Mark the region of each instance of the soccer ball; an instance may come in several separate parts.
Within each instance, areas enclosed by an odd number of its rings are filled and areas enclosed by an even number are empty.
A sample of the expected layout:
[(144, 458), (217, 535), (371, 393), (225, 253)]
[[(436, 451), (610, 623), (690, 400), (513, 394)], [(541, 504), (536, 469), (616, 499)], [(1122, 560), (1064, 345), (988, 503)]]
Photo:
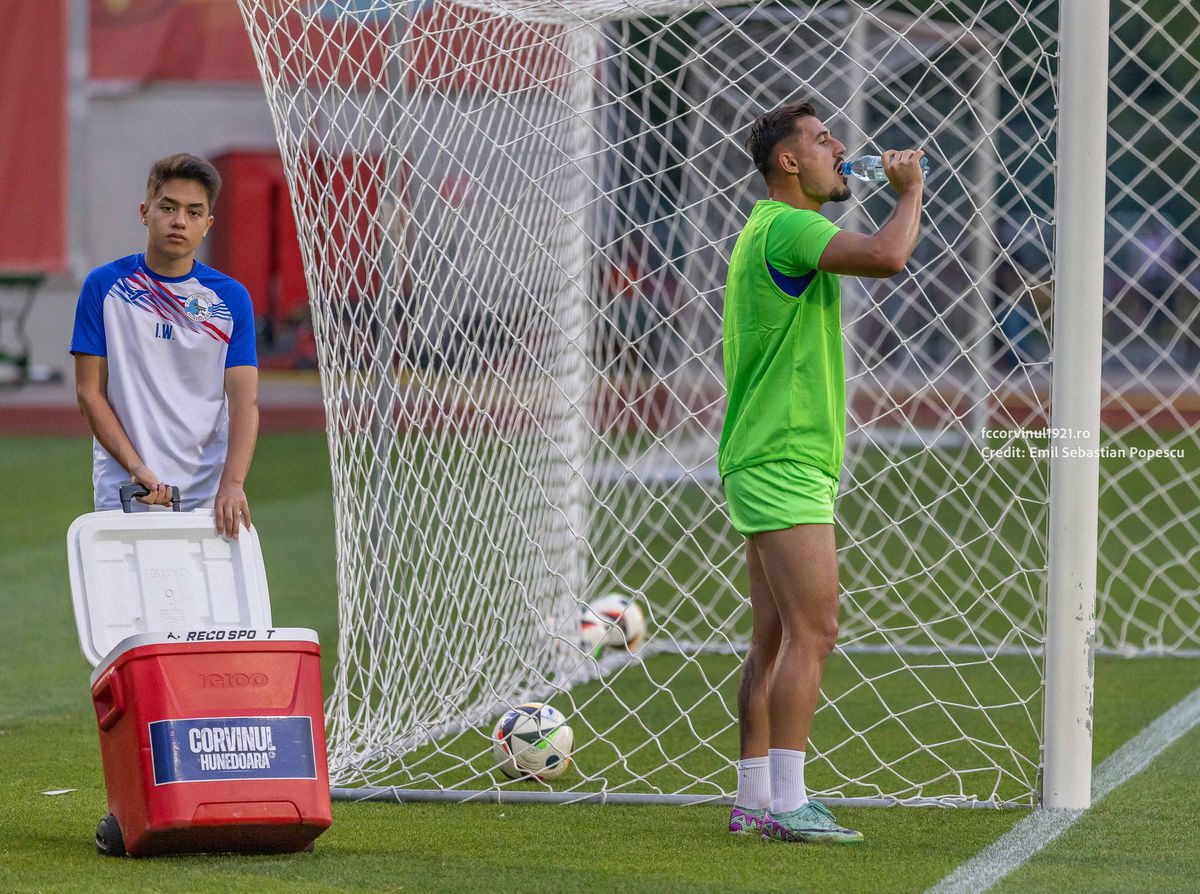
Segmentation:
[(646, 626), (644, 615), (637, 603), (620, 593), (611, 593), (592, 602), (582, 609), (580, 631), (586, 650), (597, 659), (607, 645), (632, 650), (639, 645), (645, 634)]
[(519, 705), (505, 713), (498, 722), (493, 733), (493, 754), (502, 772), (510, 778), (533, 777), (543, 781), (560, 776), (570, 764), (573, 744), (573, 732), (560, 711), (545, 703), (528, 703)]
[(580, 632), (584, 650), (593, 657), (598, 659), (604, 650), (608, 636), (609, 625), (604, 622), (589, 606), (581, 605)]

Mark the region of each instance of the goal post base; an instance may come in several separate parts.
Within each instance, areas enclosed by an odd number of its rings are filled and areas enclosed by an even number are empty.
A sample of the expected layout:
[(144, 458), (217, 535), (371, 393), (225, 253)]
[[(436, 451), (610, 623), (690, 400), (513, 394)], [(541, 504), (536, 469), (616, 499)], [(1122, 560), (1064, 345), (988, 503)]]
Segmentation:
[[(406, 803), (440, 802), (526, 803), (644, 805), (658, 804), (680, 806), (708, 805), (730, 807), (734, 798), (725, 795), (604, 792), (510, 791), (499, 789), (476, 790), (406, 789), (394, 787), (333, 787), (330, 794), (335, 801), (382, 801)], [(914, 798), (910, 799), (875, 798), (820, 798), (820, 803), (833, 807), (937, 807), (1003, 809), (1029, 809), (1029, 803), (1014, 801), (983, 801), (975, 798), (965, 799)]]

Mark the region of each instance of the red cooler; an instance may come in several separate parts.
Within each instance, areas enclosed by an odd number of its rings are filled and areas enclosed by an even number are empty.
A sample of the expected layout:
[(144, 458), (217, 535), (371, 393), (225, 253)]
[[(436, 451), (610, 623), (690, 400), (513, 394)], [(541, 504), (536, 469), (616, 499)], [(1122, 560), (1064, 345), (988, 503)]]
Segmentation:
[(118, 829), (106, 828), (102, 837), (112, 838), (119, 831), (125, 851), (134, 856), (189, 852), (287, 852), (303, 850), (331, 824), (318, 643), (311, 630), (267, 628), (136, 635), (127, 639), (93, 674), (92, 695), (97, 715), (109, 810)]
[(81, 649), (95, 668), (91, 688), (98, 724), (109, 812), (97, 828), (97, 848), (102, 854), (139, 856), (192, 852), (278, 853), (306, 850), (331, 823), (318, 640), (312, 629), (273, 627), (256, 532), (243, 530), (237, 542), (216, 536), (210, 511), (193, 512), (96, 512), (77, 518), (68, 535), (69, 564)]

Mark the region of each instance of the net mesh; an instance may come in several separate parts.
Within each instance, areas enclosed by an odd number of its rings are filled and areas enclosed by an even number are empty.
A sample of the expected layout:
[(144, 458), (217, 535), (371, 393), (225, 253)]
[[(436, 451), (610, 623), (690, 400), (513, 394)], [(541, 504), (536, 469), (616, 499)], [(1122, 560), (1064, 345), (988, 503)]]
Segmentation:
[(1200, 155), (1196, 151), (1197, 111), (1200, 107), (1200, 11), (1195, 4), (1114, 2), (1111, 17), (1112, 82), (1109, 93), (1109, 161), (1105, 279), (1106, 309), (1102, 387), (1104, 444), (1126, 455), (1115, 457), (1101, 480), (1098, 641), (1125, 654), (1200, 655), (1200, 590), (1195, 573), (1200, 517), (1200, 436), (1196, 433), (1200, 414), (1200, 252)]
[[(825, 121), (853, 153), (920, 145), (933, 159), (921, 242), (905, 273), (889, 280), (842, 280), (849, 438), (837, 514), (843, 604), (839, 648), (828, 664), (805, 773), (813, 792), (832, 798), (962, 804), (1035, 802), (1039, 764), (1049, 458), (1029, 449), (1048, 422), (1058, 8), (1054, 2), (697, 3), (510, 0), (464, 3), (363, 0), (240, 0), (271, 108), (296, 210), (325, 392), (338, 541), (339, 639), (334, 691), (328, 705), (333, 784), (463, 796), (497, 788), (571, 797), (598, 793), (725, 798), (735, 786), (737, 676), (750, 628), (742, 542), (729, 525), (714, 462), (724, 403), (719, 318), (728, 252), (761, 188), (740, 142), (754, 115), (784, 101), (814, 98)], [(1178, 591), (1194, 553), (1196, 471), (1178, 458), (1147, 494), (1132, 463), (1105, 480), (1112, 512), (1103, 515), (1100, 634), (1105, 645), (1139, 650), (1194, 645), (1198, 627), (1194, 578)], [(1138, 321), (1106, 333), (1108, 406), (1128, 411), (1109, 435), (1175, 445), (1133, 394), (1177, 400), (1195, 382), (1194, 341), (1176, 338), (1168, 352)], [(506, 780), (491, 760), (491, 724), (508, 705), (551, 698), (575, 730), (574, 768), (552, 783)], [(579, 639), (580, 606), (611, 590), (632, 596), (647, 613), (647, 637), (638, 650), (589, 654)], [(1108, 254), (1114, 281), (1129, 274), (1122, 253), (1147, 221), (1162, 222), (1182, 248), (1196, 246), (1196, 201), (1152, 209), (1136, 184), (1121, 184), (1111, 210), (1140, 215)], [(1169, 46), (1153, 76), (1193, 93), (1151, 110), (1134, 94), (1113, 105), (1113, 117), (1194, 118), (1196, 73), (1167, 71), (1188, 49), (1157, 19), (1151, 33)], [(1109, 302), (1166, 313), (1186, 329), (1195, 318), (1196, 261), (1167, 269), (1175, 298), (1123, 282)], [(1167, 523), (1136, 507), (1181, 487), (1178, 538), (1150, 577), (1138, 563)], [(826, 209), (839, 225), (871, 233), (891, 213), (888, 192), (860, 185), (852, 202)], [(1147, 4), (1114, 3), (1115, 39), (1136, 56)], [(1185, 134), (1165, 132), (1159, 157), (1196, 161)], [(1147, 161), (1145, 141), (1132, 137), (1117, 150)], [(1136, 341), (1156, 358), (1150, 369), (1125, 349)]]

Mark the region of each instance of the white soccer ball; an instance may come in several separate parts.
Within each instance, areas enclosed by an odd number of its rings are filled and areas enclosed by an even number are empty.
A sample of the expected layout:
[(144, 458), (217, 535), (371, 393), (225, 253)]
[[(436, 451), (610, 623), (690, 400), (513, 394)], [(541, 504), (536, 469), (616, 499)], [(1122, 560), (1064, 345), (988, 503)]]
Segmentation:
[(493, 733), (493, 754), (501, 771), (510, 778), (533, 777), (542, 780), (552, 779), (561, 775), (570, 764), (573, 745), (573, 730), (566, 724), (564, 715), (550, 705), (541, 703), (529, 703), (519, 705), (505, 713), (498, 722)]
[(646, 629), (645, 617), (641, 609), (634, 600), (619, 593), (611, 593), (593, 601), (582, 609), (580, 631), (586, 650), (594, 657), (599, 657), (605, 646), (610, 646), (632, 650), (638, 646), (644, 637)]
[(580, 626), (580, 634), (584, 650), (593, 657), (598, 659), (603, 652), (608, 638), (609, 625), (588, 606), (584, 605), (581, 609)]

